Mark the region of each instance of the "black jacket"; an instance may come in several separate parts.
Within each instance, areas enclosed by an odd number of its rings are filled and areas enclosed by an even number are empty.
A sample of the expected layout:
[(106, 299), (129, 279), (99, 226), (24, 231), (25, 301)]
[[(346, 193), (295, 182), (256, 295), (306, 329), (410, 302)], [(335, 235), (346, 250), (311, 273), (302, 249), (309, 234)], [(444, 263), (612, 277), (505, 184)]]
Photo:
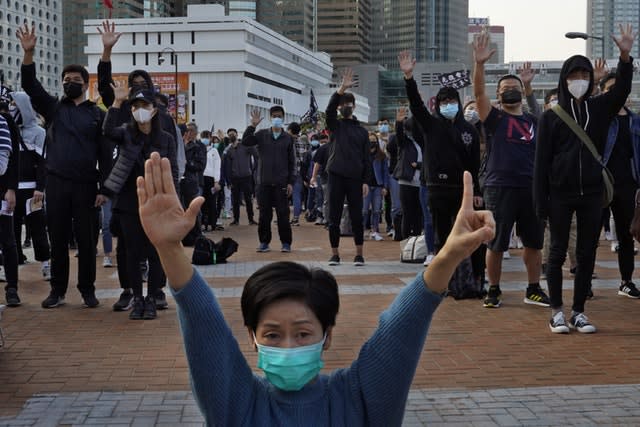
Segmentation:
[[(538, 127), (534, 173), (534, 198), (537, 215), (544, 220), (548, 215), (549, 194), (555, 194), (560, 197), (592, 195), (603, 192), (602, 167), (575, 134), (551, 109), (543, 114)], [(579, 102), (573, 98), (567, 87), (566, 78), (574, 69), (582, 68), (590, 71), (591, 81), (587, 93), (591, 93), (593, 84), (593, 68), (589, 59), (579, 54), (566, 60), (561, 70), (559, 81), (558, 104), (585, 130), (601, 155), (604, 150), (609, 124), (623, 106), (630, 92), (633, 73), (633, 58), (628, 63), (618, 62), (616, 74), (616, 83), (608, 93), (596, 96), (587, 96)]]
[(470, 172), (474, 181), (475, 194), (479, 194), (478, 174), (480, 163), (480, 139), (477, 130), (464, 119), (463, 107), (458, 95), (459, 112), (453, 121), (445, 118), (441, 115), (438, 104), (434, 115), (430, 114), (423, 102), (419, 93), (415, 79), (405, 79), (405, 86), (412, 114), (424, 133), (424, 163), (426, 167), (422, 167), (422, 173), (428, 186), (463, 187), (463, 172), (466, 170)]
[[(47, 93), (36, 77), (35, 64), (21, 66), (21, 83), (26, 93), (30, 96), (33, 107), (45, 119), (47, 126), (46, 152), (45, 153), (47, 173), (72, 181), (81, 182), (97, 182), (101, 184), (108, 174), (110, 170), (112, 159), (112, 144), (102, 135), (102, 125), (105, 113), (91, 101), (85, 101), (78, 105), (66, 98), (59, 100)], [(99, 164), (99, 173), (95, 168)]]
[(242, 144), (246, 146), (257, 146), (258, 156), (257, 181), (257, 185), (293, 185), (295, 178), (295, 168), (296, 162), (293, 138), (283, 130), (277, 139), (273, 138), (272, 128), (264, 129), (256, 132), (254, 126), (248, 126), (243, 135)]
[(207, 159), (207, 155), (206, 148), (203, 144), (196, 140), (195, 140), (185, 144), (185, 152), (186, 162), (184, 176), (184, 181), (192, 185), (194, 184), (201, 187), (204, 186), (204, 176), (203, 174), (206, 167)]
[(349, 178), (361, 180), (362, 184), (372, 182), (372, 168), (369, 149), (369, 139), (368, 132), (355, 118), (337, 120), (337, 110), (340, 100), (340, 96), (336, 91), (332, 96), (326, 110), (326, 124), (331, 133), (331, 139), (333, 143), (330, 148), (326, 169), (329, 173)]
[(12, 150), (9, 159), (7, 169), (4, 175), (0, 176), (0, 197), (3, 197), (7, 190), (11, 189), (15, 191), (18, 189), (20, 160), (22, 156), (20, 154), (20, 146), (21, 136), (19, 128), (9, 113), (0, 113), (7, 123), (10, 133)]
[[(398, 180), (412, 181), (416, 170), (422, 170), (422, 164), (418, 163), (418, 152), (412, 141), (408, 138), (404, 128), (404, 121), (396, 121), (396, 137), (394, 143), (397, 148), (393, 149), (397, 154), (393, 176)], [(418, 132), (415, 139), (419, 147), (423, 147), (423, 141)], [(416, 167), (412, 166), (412, 163), (417, 163)]]
[(257, 161), (258, 154), (255, 147), (248, 147), (239, 143), (235, 146), (231, 144), (225, 151), (223, 159), (224, 178), (230, 183), (237, 179), (252, 177)]

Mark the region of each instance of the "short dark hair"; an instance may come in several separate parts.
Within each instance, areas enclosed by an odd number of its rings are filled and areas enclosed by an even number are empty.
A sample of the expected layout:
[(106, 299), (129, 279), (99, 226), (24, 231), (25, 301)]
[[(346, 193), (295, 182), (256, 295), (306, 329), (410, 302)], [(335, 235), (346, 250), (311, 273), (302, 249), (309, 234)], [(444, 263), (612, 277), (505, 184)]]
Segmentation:
[(552, 96), (557, 96), (559, 92), (557, 88), (554, 88), (549, 91), (546, 94), (544, 98), (544, 104), (549, 104)]
[(210, 138), (211, 134), (212, 133), (208, 130), (203, 130), (200, 135), (202, 139), (203, 138)]
[(351, 93), (344, 93), (340, 98), (339, 105), (343, 105), (349, 103), (355, 103), (355, 96)]
[(500, 86), (500, 83), (504, 80), (513, 79), (517, 80), (520, 84), (521, 87), (524, 88), (524, 85), (522, 81), (517, 75), (513, 74), (508, 74), (501, 76), (497, 83), (496, 88), (496, 90), (498, 90)]
[(329, 139), (329, 135), (323, 132), (323, 133), (320, 134), (318, 138), (320, 140), (326, 140), (324, 139), (328, 140)]
[(164, 106), (168, 106), (168, 97), (165, 95), (161, 93), (156, 92), (154, 96), (155, 96), (156, 102), (161, 104)]
[(301, 127), (299, 123), (297, 122), (293, 122), (289, 124), (287, 130), (291, 132), (292, 134), (297, 135), (300, 133), (301, 129)]
[(389, 121), (386, 117), (382, 117), (378, 119), (378, 123), (386, 121), (386, 122), (390, 122)]
[(600, 80), (599, 85), (600, 90), (604, 90), (606, 84), (609, 80), (616, 79), (616, 73), (614, 72), (610, 72), (604, 77)]
[(325, 270), (315, 268), (311, 269), (297, 263), (285, 261), (268, 264), (251, 275), (245, 284), (241, 298), (241, 306), (244, 323), (250, 329), (255, 332), (262, 312), (269, 304), (282, 299), (292, 299), (299, 300), (310, 308), (321, 323), (324, 333), (330, 327), (335, 325), (335, 321), (339, 308), (338, 285), (333, 275)]
[(71, 64), (64, 67), (61, 74), (61, 78), (64, 79), (65, 75), (69, 73), (80, 73), (82, 77), (84, 82), (87, 83), (89, 82), (89, 74), (85, 67), (81, 65), (75, 64)]
[(228, 134), (233, 131), (234, 133), (235, 131), (237, 135), (238, 132), (237, 129), (233, 128), (229, 128), (227, 131), (227, 135)]
[(274, 112), (279, 111), (283, 114), (283, 116), (285, 115), (285, 111), (283, 107), (278, 105), (275, 105), (271, 107), (269, 111), (270, 115), (271, 116)]

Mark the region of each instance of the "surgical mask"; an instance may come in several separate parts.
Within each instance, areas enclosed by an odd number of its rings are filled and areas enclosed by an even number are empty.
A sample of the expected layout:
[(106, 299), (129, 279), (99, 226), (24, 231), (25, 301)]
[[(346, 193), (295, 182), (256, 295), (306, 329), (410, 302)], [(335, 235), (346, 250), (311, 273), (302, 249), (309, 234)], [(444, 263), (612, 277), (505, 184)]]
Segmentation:
[(310, 143), (311, 146), (314, 147), (318, 147), (320, 144), (319, 140), (311, 140)]
[(387, 124), (381, 124), (378, 128), (379, 132), (384, 133), (388, 133), (389, 131), (389, 125)]
[(263, 370), (268, 381), (279, 389), (286, 391), (296, 391), (300, 390), (310, 381), (317, 376), (325, 363), (321, 360), (322, 349), (326, 339), (326, 334), (322, 341), (312, 345), (290, 348), (283, 348), (261, 345), (256, 342), (258, 350), (258, 358), (257, 367)]
[(272, 127), (278, 129), (282, 129), (283, 125), (283, 119), (279, 117), (273, 117), (271, 120)]
[(448, 119), (452, 119), (455, 118), (459, 110), (459, 106), (456, 104), (447, 104), (440, 106), (440, 112), (444, 117)]
[(67, 82), (63, 84), (63, 88), (65, 96), (70, 99), (75, 99), (80, 97), (83, 93), (83, 84), (76, 82)]
[(345, 106), (340, 109), (340, 111), (341, 115), (345, 118), (351, 117), (351, 116), (353, 113), (353, 107), (351, 106)]
[(549, 102), (550, 107), (553, 107), (557, 105), (558, 104), (558, 100), (556, 99), (554, 99)]
[(219, 146), (219, 142), (217, 142), (213, 144), (213, 146), (216, 150)]
[(479, 120), (479, 116), (477, 111), (475, 110), (466, 110), (464, 114), (465, 120), (470, 123), (475, 125)]
[(145, 108), (139, 108), (135, 110), (134, 110), (132, 114), (135, 121), (140, 124), (145, 124), (151, 121), (151, 120), (153, 116), (153, 110), (149, 110)]
[(201, 138), (201, 142), (205, 145), (209, 145), (210, 140), (207, 138), (203, 138), (202, 140)]
[(515, 89), (509, 89), (511, 90), (507, 90), (501, 94), (501, 103), (507, 105), (511, 105), (516, 104), (522, 102), (522, 93), (519, 91)]
[(567, 81), (568, 90), (574, 98), (579, 99), (583, 97), (587, 92), (590, 82), (587, 80), (577, 79), (575, 80)]

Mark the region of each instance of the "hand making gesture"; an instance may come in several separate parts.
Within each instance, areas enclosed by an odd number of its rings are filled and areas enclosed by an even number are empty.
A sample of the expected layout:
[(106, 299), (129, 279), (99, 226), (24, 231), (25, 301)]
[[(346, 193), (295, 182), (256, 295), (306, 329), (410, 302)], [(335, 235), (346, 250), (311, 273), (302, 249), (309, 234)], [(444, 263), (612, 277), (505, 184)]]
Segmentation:
[(353, 71), (351, 68), (347, 68), (343, 70), (342, 76), (342, 80), (341, 85), (338, 91), (338, 93), (342, 94), (352, 87), (353, 87), (354, 83), (353, 78)]
[(256, 127), (261, 123), (262, 119), (259, 110), (256, 109), (251, 112), (251, 126)]
[(620, 51), (620, 57), (624, 62), (628, 62), (630, 58), (629, 54), (632, 48), (635, 39), (638, 33), (633, 31), (632, 25), (628, 24), (623, 25), (621, 24), (619, 25), (620, 31), (620, 37), (611, 36), (618, 47)]
[(97, 27), (97, 31), (101, 34), (102, 43), (105, 48), (111, 48), (117, 43), (123, 33), (115, 32), (115, 23), (105, 20), (102, 24), (102, 28)]
[(398, 56), (398, 60), (400, 69), (404, 74), (406, 79), (410, 79), (413, 75), (413, 71), (416, 63), (416, 59), (414, 58), (409, 50), (405, 50), (400, 52)]
[(473, 46), (474, 59), (476, 63), (483, 64), (491, 58), (496, 51), (495, 49), (491, 49), (490, 44), (490, 38), (489, 33), (485, 30), (484, 30), (478, 34), (474, 37)]

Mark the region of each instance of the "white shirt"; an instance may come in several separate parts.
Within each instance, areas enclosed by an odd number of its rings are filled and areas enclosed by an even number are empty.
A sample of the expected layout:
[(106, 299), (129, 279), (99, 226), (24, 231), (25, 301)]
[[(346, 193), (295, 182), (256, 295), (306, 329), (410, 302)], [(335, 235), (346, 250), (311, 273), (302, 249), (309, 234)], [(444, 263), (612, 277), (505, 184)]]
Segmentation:
[(221, 158), (217, 149), (212, 145), (207, 146), (207, 161), (206, 166), (204, 172), (204, 176), (210, 177), (214, 178), (215, 182), (219, 182), (220, 178), (221, 170)]

